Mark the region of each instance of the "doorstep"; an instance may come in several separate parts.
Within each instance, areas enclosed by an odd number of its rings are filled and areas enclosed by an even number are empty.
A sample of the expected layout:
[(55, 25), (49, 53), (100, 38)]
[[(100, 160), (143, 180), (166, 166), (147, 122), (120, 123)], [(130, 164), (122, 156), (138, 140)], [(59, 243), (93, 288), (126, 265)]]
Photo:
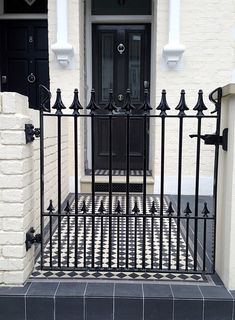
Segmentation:
[[(116, 189), (113, 190), (114, 194), (116, 192), (121, 193), (119, 192), (124, 192), (126, 191), (122, 191), (123, 185), (125, 188), (126, 182), (126, 176), (124, 175), (116, 175), (112, 176), (112, 183)], [(80, 178), (81, 193), (91, 193), (92, 187), (92, 176), (90, 175), (85, 175)], [(109, 185), (109, 176), (107, 175), (96, 175), (95, 178), (95, 184), (98, 192), (102, 192), (102, 184), (104, 189), (103, 193), (108, 191), (105, 189), (105, 185)], [(141, 192), (137, 190), (143, 186), (143, 177), (141, 176), (129, 176), (129, 182), (130, 184), (131, 192), (135, 192), (135, 186), (137, 187), (136, 192)], [(153, 194), (154, 188), (154, 178), (151, 176), (147, 176), (146, 179), (146, 190), (147, 194)], [(120, 188), (117, 187), (120, 186)]]
[(43, 281), (39, 282), (29, 282), (23, 287), (0, 287), (0, 320), (95, 320), (234, 320), (234, 305), (235, 291), (227, 291), (223, 285), (197, 285), (136, 283), (132, 282), (128, 283), (108, 282), (84, 282), (80, 281), (66, 282), (50, 282)]

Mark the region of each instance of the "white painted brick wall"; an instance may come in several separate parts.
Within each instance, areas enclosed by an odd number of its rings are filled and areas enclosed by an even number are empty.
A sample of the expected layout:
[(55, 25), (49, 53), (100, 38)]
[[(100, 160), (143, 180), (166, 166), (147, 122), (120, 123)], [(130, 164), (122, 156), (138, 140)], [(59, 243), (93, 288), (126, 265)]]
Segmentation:
[(32, 123), (29, 114), (28, 103), (27, 98), (15, 93), (1, 93), (0, 96), (1, 103), (0, 124), (0, 284), (23, 284), (33, 266), (34, 253), (33, 249), (26, 253), (25, 244), (25, 237), (26, 233), (33, 224), (33, 190), (32, 186), (33, 180), (33, 144), (26, 145), (24, 132), (26, 123)]

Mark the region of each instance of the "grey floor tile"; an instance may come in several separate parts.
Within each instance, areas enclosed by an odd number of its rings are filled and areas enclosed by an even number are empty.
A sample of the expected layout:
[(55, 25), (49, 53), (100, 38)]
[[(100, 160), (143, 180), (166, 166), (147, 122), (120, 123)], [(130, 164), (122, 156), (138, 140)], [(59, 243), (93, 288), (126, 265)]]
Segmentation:
[(66, 298), (64, 297), (57, 297), (55, 303), (55, 320), (84, 320), (84, 299), (80, 297), (81, 298), (76, 298), (71, 296)]
[(114, 287), (114, 283), (103, 283), (99, 282), (101, 283), (88, 283), (86, 291), (86, 297), (113, 297)]
[(134, 283), (126, 284), (118, 284), (118, 282), (115, 286), (115, 297), (128, 297), (129, 299), (132, 298), (143, 298), (143, 294), (142, 285), (140, 284), (132, 284)]
[(25, 301), (23, 295), (22, 297), (16, 296), (4, 296), (6, 297), (1, 296), (0, 299), (0, 320), (25, 320)]
[(84, 282), (71, 282), (67, 283), (60, 283), (58, 288), (56, 292), (56, 298), (57, 296), (62, 297), (82, 297), (84, 294), (86, 286), (86, 283)]
[(109, 298), (86, 298), (85, 301), (85, 320), (96, 320), (100, 319), (105, 320), (113, 320), (113, 299)]

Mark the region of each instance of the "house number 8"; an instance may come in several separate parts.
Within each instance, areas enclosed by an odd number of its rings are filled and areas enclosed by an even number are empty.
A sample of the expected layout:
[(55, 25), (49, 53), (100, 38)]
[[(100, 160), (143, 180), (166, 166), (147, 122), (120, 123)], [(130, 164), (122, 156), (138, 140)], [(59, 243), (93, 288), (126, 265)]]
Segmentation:
[(123, 53), (125, 50), (125, 46), (121, 43), (120, 43), (117, 48), (117, 49), (120, 54), (124, 54)]

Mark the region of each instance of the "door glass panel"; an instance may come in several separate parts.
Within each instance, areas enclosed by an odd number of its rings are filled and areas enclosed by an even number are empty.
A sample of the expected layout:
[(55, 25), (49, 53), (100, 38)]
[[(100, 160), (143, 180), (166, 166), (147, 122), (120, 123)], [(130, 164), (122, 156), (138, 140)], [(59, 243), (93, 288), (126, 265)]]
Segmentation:
[(113, 59), (113, 34), (104, 33), (103, 35), (102, 33), (102, 68), (102, 101), (104, 101), (108, 99), (110, 89), (113, 89), (113, 64), (114, 66)]
[(131, 93), (132, 99), (136, 100), (140, 100), (140, 83), (141, 63), (141, 34), (139, 33), (129, 34), (129, 87), (131, 91)]
[(151, 15), (151, 0), (92, 0), (92, 14), (95, 15)]

